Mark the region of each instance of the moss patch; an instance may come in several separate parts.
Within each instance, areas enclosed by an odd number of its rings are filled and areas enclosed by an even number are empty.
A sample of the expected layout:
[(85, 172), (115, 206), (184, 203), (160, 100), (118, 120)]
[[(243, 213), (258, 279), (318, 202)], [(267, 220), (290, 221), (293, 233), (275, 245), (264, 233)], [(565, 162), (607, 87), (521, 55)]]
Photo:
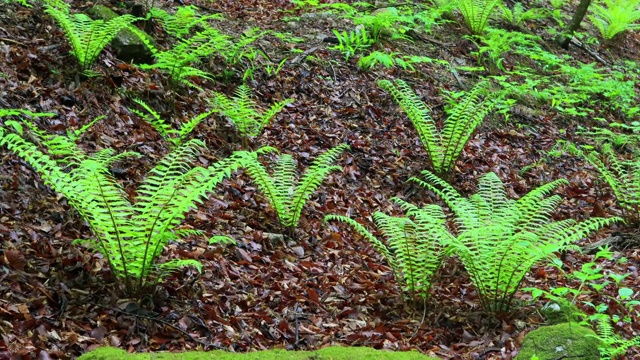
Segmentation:
[(552, 360), (560, 358), (572, 358), (584, 360), (600, 360), (600, 354), (597, 347), (602, 345), (599, 340), (588, 335), (595, 335), (595, 332), (589, 328), (581, 326), (575, 323), (564, 323), (556, 325), (541, 327), (527, 334), (524, 339), (523, 344), (515, 360), (530, 360), (534, 354), (541, 360)]
[(289, 351), (278, 349), (247, 353), (234, 353), (218, 350), (207, 352), (200, 352), (170, 353), (166, 352), (129, 354), (125, 351), (117, 348), (106, 347), (100, 348), (80, 356), (78, 360), (109, 360), (113, 359), (140, 360), (146, 359), (161, 360), (204, 360), (209, 359), (230, 360), (234, 359), (243, 360), (353, 360), (364, 360), (368, 359), (375, 360), (439, 360), (436, 358), (428, 357), (415, 351), (405, 352), (398, 352), (379, 350), (363, 347), (345, 347), (333, 346), (314, 351)]

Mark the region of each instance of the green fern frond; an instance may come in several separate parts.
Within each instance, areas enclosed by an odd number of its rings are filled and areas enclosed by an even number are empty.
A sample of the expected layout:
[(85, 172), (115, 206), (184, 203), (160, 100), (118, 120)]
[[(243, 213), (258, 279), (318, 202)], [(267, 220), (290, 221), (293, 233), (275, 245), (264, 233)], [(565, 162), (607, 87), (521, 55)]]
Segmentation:
[[(57, 154), (81, 154), (75, 161), (69, 161), (64, 158), (57, 159), (39, 150), (38, 145), (24, 139), (25, 134), (7, 133), (6, 128), (0, 128), (0, 145), (6, 146), (29, 164), (39, 173), (46, 184), (67, 198), (68, 203), (77, 210), (92, 230), (95, 240), (91, 242), (83, 241), (74, 243), (90, 244), (91, 248), (100, 252), (108, 262), (117, 279), (123, 281), (126, 294), (139, 296), (152, 287), (169, 271), (185, 265), (201, 267), (195, 260), (179, 260), (164, 264), (156, 264), (156, 260), (168, 242), (190, 234), (195, 235), (199, 232), (176, 229), (184, 219), (185, 213), (201, 202), (211, 190), (225, 178), (255, 157), (253, 153), (238, 152), (205, 169), (191, 164), (204, 145), (200, 140), (192, 140), (177, 148), (163, 158), (150, 172), (139, 188), (135, 204), (131, 203), (121, 184), (113, 178), (107, 167), (115, 162), (137, 154), (127, 153), (116, 154), (112, 149), (105, 149), (90, 156), (80, 151), (71, 140), (57, 141), (50, 135), (39, 132), (36, 136), (45, 147), (52, 144), (58, 147), (65, 145), (70, 149), (56, 149)], [(268, 152), (270, 148), (259, 149), (260, 153)]]
[(452, 234), (447, 237), (441, 234), (447, 231), (447, 222), (441, 210), (427, 207), (425, 210), (400, 202), (402, 207), (414, 215), (423, 211), (422, 220), (426, 227), (439, 228), (434, 235), (451, 243), (451, 252), (458, 255), (469, 274), (479, 294), (482, 307), (491, 312), (503, 312), (508, 310), (514, 295), (525, 275), (536, 262), (553, 256), (556, 252), (585, 237), (604, 226), (620, 221), (620, 218), (592, 218), (579, 223), (572, 219), (551, 222), (552, 213), (560, 203), (560, 197), (556, 195), (549, 196), (551, 192), (566, 181), (558, 180), (539, 187), (517, 200), (508, 199), (504, 185), (494, 173), (489, 173), (480, 178), (477, 192), (467, 198), (462, 197), (452, 186), (429, 171), (423, 171), (423, 175), (426, 181), (414, 178), (410, 179), (428, 188), (443, 199), (456, 216), (454, 220), (456, 236)]
[(471, 32), (475, 35), (481, 35), (486, 29), (488, 24), (488, 20), (492, 12), (496, 6), (501, 3), (501, 0), (456, 0), (457, 5), (464, 18), (465, 23)]
[(63, 30), (72, 46), (73, 52), (79, 63), (81, 71), (88, 70), (95, 61), (100, 53), (104, 48), (118, 33), (122, 29), (129, 26), (133, 22), (138, 19), (129, 14), (116, 17), (108, 21), (100, 20), (93, 20), (86, 15), (81, 13), (75, 14), (70, 14), (68, 8), (51, 5), (45, 1), (45, 12), (53, 17)]
[(330, 172), (341, 170), (341, 167), (331, 165), (349, 146), (345, 144), (341, 144), (327, 151), (315, 159), (299, 181), (297, 181), (296, 163), (290, 155), (280, 155), (272, 176), (256, 158), (246, 165), (247, 173), (264, 193), (274, 209), (282, 226), (291, 229), (295, 228), (299, 221), (303, 207), (311, 196)]
[(197, 126), (216, 110), (210, 110), (194, 117), (185, 123), (181, 124), (178, 130), (174, 129), (168, 122), (162, 119), (160, 115), (143, 101), (134, 97), (133, 101), (147, 111), (148, 114), (142, 112), (135, 109), (128, 109), (133, 113), (141, 117), (163, 136), (162, 137), (169, 141), (175, 146), (181, 145)]
[(603, 314), (596, 317), (596, 335), (589, 335), (596, 338), (598, 338), (603, 346), (598, 348), (603, 359), (617, 359), (626, 354), (628, 349), (635, 346), (640, 346), (640, 336), (637, 336), (632, 339), (625, 339), (615, 332), (615, 330), (611, 324), (611, 319), (607, 314)]
[(459, 101), (445, 121), (441, 131), (437, 129), (436, 122), (431, 118), (429, 109), (425, 104), (403, 80), (397, 80), (393, 83), (387, 80), (382, 80), (377, 83), (382, 89), (390, 93), (394, 99), (406, 113), (416, 129), (426, 151), (435, 173), (444, 177), (450, 176), (457, 160), (460, 156), (464, 147), (475, 129), (492, 109), (493, 102), (483, 98), (488, 83), (482, 82), (478, 84)]
[(618, 156), (611, 145), (606, 143), (601, 146), (600, 152), (594, 150), (586, 152), (582, 149), (571, 143), (559, 143), (558, 146), (569, 153), (583, 158), (592, 165), (613, 191), (620, 206), (627, 210), (631, 211), (631, 217), (637, 217), (640, 204), (640, 161), (635, 160), (620, 160)]
[(213, 14), (202, 16), (198, 14), (197, 7), (191, 5), (179, 6), (175, 14), (170, 14), (165, 10), (155, 7), (151, 8), (149, 12), (152, 18), (158, 19), (167, 33), (179, 38), (183, 38), (190, 33), (193, 28), (198, 26), (207, 27), (209, 26), (207, 21), (211, 19), (222, 19), (221, 14)]
[(348, 144), (341, 144), (327, 151), (316, 158), (307, 169), (304, 173), (302, 179), (293, 193), (290, 202), (290, 215), (289, 224), (284, 226), (292, 227), (297, 225), (304, 205), (328, 175), (332, 171), (341, 171), (343, 167), (331, 165), (342, 153), (350, 148)]
[(177, 132), (153, 109), (142, 100), (138, 98), (134, 98), (131, 100), (144, 109), (148, 113), (144, 113), (136, 109), (130, 108), (129, 111), (142, 118), (149, 124), (164, 138), (169, 138)]
[(211, 74), (199, 69), (195, 68), (194, 65), (200, 62), (203, 58), (207, 58), (220, 51), (220, 47), (229, 42), (228, 36), (224, 35), (212, 28), (208, 28), (186, 39), (180, 39), (171, 49), (164, 51), (159, 51), (153, 47), (150, 47), (156, 59), (156, 63), (152, 64), (139, 64), (140, 68), (145, 69), (159, 69), (168, 73), (174, 86), (181, 83), (197, 89), (201, 88), (188, 79), (192, 77), (197, 77), (209, 80), (213, 80)]
[(252, 98), (252, 92), (250, 88), (243, 84), (236, 89), (232, 98), (229, 98), (217, 92), (211, 102), (214, 108), (229, 119), (237, 129), (239, 135), (243, 137), (253, 137), (258, 136), (273, 117), (278, 113), (287, 105), (291, 103), (292, 99), (287, 99), (282, 102), (275, 102), (266, 112), (261, 112), (258, 108), (257, 103)]
[(325, 222), (335, 220), (348, 224), (359, 234), (365, 237), (372, 245), (385, 259), (393, 269), (396, 279), (400, 284), (405, 292), (412, 296), (417, 295), (424, 298), (428, 297), (433, 277), (439, 268), (446, 251), (448, 238), (440, 236), (435, 227), (425, 226), (426, 222), (419, 218), (417, 223), (413, 222), (410, 218), (392, 217), (377, 211), (373, 216), (375, 224), (381, 231), (386, 239), (386, 244), (379, 240), (366, 229), (363, 225), (348, 217), (337, 215), (325, 215)]
[(351, 218), (344, 216), (331, 214), (324, 217), (324, 222), (333, 221), (338, 221), (349, 225), (360, 235), (367, 239), (371, 243), (375, 250), (379, 252), (387, 261), (394, 270), (396, 269), (395, 261), (390, 251), (385, 245), (366, 229), (366, 227), (359, 223), (355, 220)]
[(594, 4), (591, 8), (594, 15), (587, 16), (600, 32), (602, 37), (606, 40), (610, 40), (618, 34), (628, 30), (635, 30), (640, 29), (640, 24), (635, 24), (640, 18), (639, 0), (603, 0)]

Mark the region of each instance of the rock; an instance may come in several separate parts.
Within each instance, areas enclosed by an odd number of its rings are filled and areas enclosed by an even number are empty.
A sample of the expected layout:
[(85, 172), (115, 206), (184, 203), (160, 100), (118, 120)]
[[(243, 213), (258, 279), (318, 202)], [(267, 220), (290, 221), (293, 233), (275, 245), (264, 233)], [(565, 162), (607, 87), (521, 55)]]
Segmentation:
[(601, 344), (600, 340), (594, 337), (596, 333), (589, 328), (581, 326), (576, 323), (564, 323), (560, 324), (541, 327), (529, 333), (524, 337), (523, 344), (515, 360), (529, 360), (535, 355), (541, 360), (551, 360), (568, 358), (586, 360), (600, 360), (600, 354), (598, 348)]
[[(126, 28), (121, 30), (115, 38), (111, 41), (111, 45), (116, 51), (116, 57), (121, 60), (128, 63), (132, 62), (139, 64), (149, 64), (153, 62), (153, 54), (139, 37), (129, 29)], [(101, 5), (96, 5), (86, 11), (87, 15), (94, 19), (101, 19), (107, 21), (119, 15), (108, 7)], [(154, 40), (148, 35), (148, 40), (153, 44)]]

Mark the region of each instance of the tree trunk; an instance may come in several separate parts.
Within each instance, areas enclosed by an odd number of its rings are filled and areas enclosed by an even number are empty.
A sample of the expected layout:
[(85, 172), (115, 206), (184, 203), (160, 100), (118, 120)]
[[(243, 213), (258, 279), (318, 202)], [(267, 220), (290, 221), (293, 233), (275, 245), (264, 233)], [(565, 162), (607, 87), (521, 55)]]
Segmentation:
[(556, 43), (564, 49), (568, 49), (569, 44), (574, 32), (579, 28), (580, 24), (584, 17), (591, 2), (591, 0), (581, 0), (566, 30), (560, 34), (556, 38)]

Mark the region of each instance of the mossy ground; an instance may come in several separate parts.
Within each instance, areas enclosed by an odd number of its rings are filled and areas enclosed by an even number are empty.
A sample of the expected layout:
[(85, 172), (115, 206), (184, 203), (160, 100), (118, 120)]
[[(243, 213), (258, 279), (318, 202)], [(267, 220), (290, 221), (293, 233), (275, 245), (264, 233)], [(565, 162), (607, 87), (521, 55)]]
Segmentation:
[(563, 358), (572, 358), (584, 360), (600, 360), (600, 354), (598, 350), (600, 343), (598, 339), (594, 338), (595, 332), (590, 329), (579, 325), (575, 323), (562, 323), (555, 325), (541, 327), (527, 334), (524, 339), (523, 344), (515, 360), (529, 360), (535, 355), (541, 360), (553, 360)]
[(245, 353), (233, 353), (220, 350), (205, 352), (166, 353), (168, 352), (129, 354), (122, 349), (107, 347), (99, 348), (81, 356), (78, 360), (107, 360), (116, 359), (141, 360), (145, 359), (162, 360), (203, 360), (208, 359), (229, 360), (233, 359), (244, 360), (323, 360), (364, 360), (368, 359), (383, 360), (422, 360), (437, 359), (423, 355), (415, 351), (405, 352), (397, 352), (380, 350), (364, 347), (345, 347), (333, 346), (314, 351), (288, 351), (279, 349)]

